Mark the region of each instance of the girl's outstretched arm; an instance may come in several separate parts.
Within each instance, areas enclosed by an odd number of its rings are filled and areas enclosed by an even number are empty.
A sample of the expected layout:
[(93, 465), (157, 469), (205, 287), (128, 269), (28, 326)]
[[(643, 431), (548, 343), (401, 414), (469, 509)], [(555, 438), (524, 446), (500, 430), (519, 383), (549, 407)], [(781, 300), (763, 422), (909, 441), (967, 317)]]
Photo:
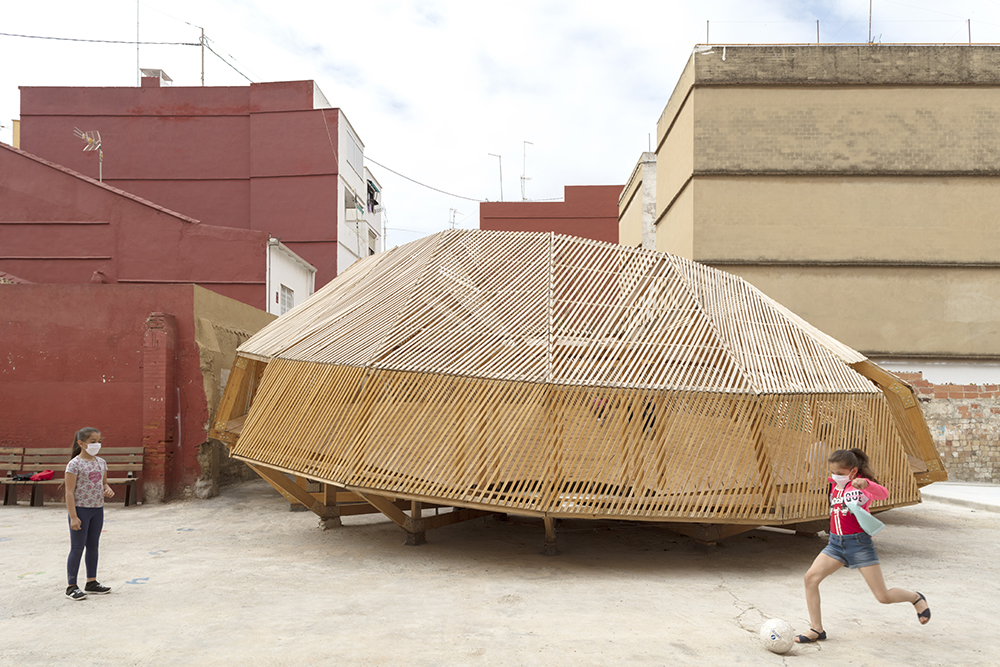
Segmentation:
[(887, 498), (889, 494), (888, 490), (884, 487), (877, 483), (866, 479), (867, 484), (861, 489), (862, 493), (867, 496), (871, 500), (881, 500)]

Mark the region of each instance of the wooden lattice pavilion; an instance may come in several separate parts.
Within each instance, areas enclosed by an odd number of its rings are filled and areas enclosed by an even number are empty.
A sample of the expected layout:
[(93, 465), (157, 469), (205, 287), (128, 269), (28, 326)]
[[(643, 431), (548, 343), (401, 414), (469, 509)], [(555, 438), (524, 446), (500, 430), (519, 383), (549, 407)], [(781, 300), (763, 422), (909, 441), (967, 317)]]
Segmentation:
[(540, 517), (545, 520), (547, 548), (554, 545), (553, 518), (619, 519), (667, 522), (672, 529), (709, 541), (762, 525), (802, 528), (827, 516), (826, 457), (832, 449), (859, 446), (867, 451), (890, 495), (876, 510), (919, 503), (918, 486), (947, 478), (910, 386), (812, 326), (738, 277), (670, 254), (551, 234), (457, 230), (436, 234), (359, 261), (316, 294), (241, 345), (211, 433), (285, 495), (336, 526), (342, 514), (379, 510), (404, 528), (413, 544), (430, 528), (492, 512)]

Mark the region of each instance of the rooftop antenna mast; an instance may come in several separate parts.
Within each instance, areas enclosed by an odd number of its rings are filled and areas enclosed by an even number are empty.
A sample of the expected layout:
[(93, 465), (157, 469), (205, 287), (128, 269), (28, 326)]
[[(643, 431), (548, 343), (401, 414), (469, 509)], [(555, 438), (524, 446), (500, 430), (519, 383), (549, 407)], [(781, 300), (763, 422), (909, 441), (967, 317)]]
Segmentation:
[(204, 28), (199, 28), (201, 32), (200, 38), (201, 52), (201, 86), (205, 86), (205, 46), (206, 40), (204, 32)]
[(501, 155), (489, 153), (488, 155), (493, 156), (498, 158), (499, 169), (500, 181), (500, 201), (503, 202), (502, 181), (502, 160)]
[(97, 151), (99, 156), (99, 181), (103, 183), (103, 153), (100, 134), (97, 130), (84, 132), (75, 127), (74, 135), (86, 142), (83, 151), (88, 152)]
[(523, 141), (523, 160), (521, 182), (522, 201), (527, 201), (526, 192), (526, 181), (532, 179), (526, 176), (526, 145), (533, 145), (533, 143), (529, 141)]
[(449, 208), (449, 221), (450, 227), (453, 231), (455, 228), (456, 221), (455, 219), (457, 214), (460, 214), (461, 212), (454, 208)]
[(872, 43), (872, 8), (873, 0), (869, 0), (869, 26), (868, 43)]
[(139, 9), (140, 2), (137, 0), (136, 5), (136, 22), (137, 26), (136, 37), (136, 63), (137, 83), (137, 87), (141, 86), (141, 79), (139, 55), (140, 43), (139, 45), (140, 37), (139, 29), (140, 7)]

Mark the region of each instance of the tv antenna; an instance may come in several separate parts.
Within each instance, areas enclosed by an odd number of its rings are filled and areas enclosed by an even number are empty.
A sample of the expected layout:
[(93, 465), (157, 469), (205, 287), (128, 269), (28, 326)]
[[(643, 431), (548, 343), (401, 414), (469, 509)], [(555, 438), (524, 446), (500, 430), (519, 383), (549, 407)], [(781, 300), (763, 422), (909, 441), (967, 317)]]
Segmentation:
[(533, 145), (533, 143), (529, 141), (523, 141), (523, 160), (521, 182), (522, 201), (527, 201), (525, 188), (527, 180), (531, 180), (531, 178), (526, 176), (526, 145)]
[(103, 182), (103, 153), (101, 139), (99, 131), (95, 130), (84, 132), (77, 128), (74, 128), (74, 135), (87, 142), (82, 151), (87, 152), (97, 151), (99, 158), (99, 182)]
[(500, 181), (500, 201), (503, 202), (502, 183), (502, 159), (500, 155), (496, 154), (489, 153), (488, 155), (493, 156), (498, 158), (499, 169)]
[(456, 221), (455, 219), (457, 214), (461, 214), (461, 212), (454, 208), (449, 208), (449, 221), (450, 227), (453, 231), (455, 228)]

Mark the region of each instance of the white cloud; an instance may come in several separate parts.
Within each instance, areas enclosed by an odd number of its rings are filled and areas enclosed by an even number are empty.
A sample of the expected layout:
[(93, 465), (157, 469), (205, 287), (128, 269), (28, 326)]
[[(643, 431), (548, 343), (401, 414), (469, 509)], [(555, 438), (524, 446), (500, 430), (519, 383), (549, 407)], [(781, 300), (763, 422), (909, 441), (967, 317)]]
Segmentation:
[[(623, 184), (648, 138), (695, 43), (703, 42), (708, 19), (713, 43), (809, 42), (815, 39), (815, 19), (820, 18), (823, 41), (866, 41), (869, 0), (687, 2), (647, 0), (484, 3), (465, 0), (323, 2), (248, 0), (144, 0), (139, 8), (143, 40), (197, 42), (200, 31), (161, 12), (204, 28), (219, 53), (239, 59), (233, 65), (258, 81), (315, 79), (332, 104), (342, 108), (365, 143), (367, 155), (411, 177), (453, 193), (495, 200), (499, 195), (497, 160), (487, 153), (502, 153), (505, 199), (519, 199), (524, 140), (534, 142), (527, 148), (528, 196), (537, 199), (561, 197), (563, 184)], [(136, 47), (0, 37), (0, 106), (1, 140), (10, 141), (9, 119), (18, 116), (18, 85), (135, 86)], [(1000, 5), (987, 1), (875, 0), (872, 32), (884, 42), (936, 42), (965, 40), (970, 17), (975, 41), (1000, 40)], [(58, 1), (5, 4), (2, 32), (102, 39), (135, 40), (136, 2), (111, 0), (86, 3)], [(478, 204), (431, 192), (372, 166), (385, 190), (390, 245), (445, 228), (450, 208), (460, 209), (465, 227), (478, 224)], [(201, 49), (181, 46), (142, 46), (141, 66), (165, 69), (180, 87), (200, 84)], [(243, 77), (209, 52), (204, 63), (207, 85), (245, 85)]]

